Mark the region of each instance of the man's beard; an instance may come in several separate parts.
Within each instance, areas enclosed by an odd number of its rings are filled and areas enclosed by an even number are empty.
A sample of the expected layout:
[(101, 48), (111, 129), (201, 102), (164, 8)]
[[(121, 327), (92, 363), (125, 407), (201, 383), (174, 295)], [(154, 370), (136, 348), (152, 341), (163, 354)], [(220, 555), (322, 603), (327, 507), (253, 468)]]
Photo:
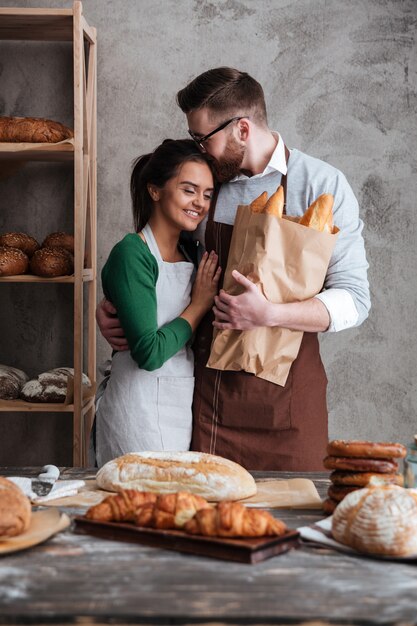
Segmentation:
[(213, 159), (213, 166), (216, 178), (220, 182), (228, 182), (239, 174), (245, 153), (245, 146), (238, 143), (234, 137), (231, 137), (226, 146), (224, 153), (220, 159)]

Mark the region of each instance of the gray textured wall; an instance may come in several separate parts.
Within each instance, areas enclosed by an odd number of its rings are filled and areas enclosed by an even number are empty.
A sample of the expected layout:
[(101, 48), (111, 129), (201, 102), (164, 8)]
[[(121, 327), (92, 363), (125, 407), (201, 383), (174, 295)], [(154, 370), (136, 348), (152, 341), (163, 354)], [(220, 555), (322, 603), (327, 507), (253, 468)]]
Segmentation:
[[(417, 430), (416, 281), (416, 103), (416, 40), (417, 2), (409, 0), (158, 0), (84, 0), (84, 13), (89, 23), (98, 28), (98, 249), (100, 270), (112, 246), (131, 226), (128, 186), (131, 159), (152, 148), (163, 138), (185, 136), (186, 122), (175, 103), (175, 93), (198, 73), (213, 66), (231, 65), (249, 72), (264, 85), (271, 127), (279, 130), (288, 144), (329, 162), (344, 171), (359, 200), (370, 267), (369, 274), (373, 305), (369, 319), (359, 328), (322, 338), (322, 350), (329, 377), (330, 436), (337, 437), (408, 441)], [(71, 316), (65, 312), (70, 300), (64, 287), (43, 286), (45, 301), (36, 305), (39, 286), (1, 286), (0, 328), (7, 329), (14, 319), (15, 328), (1, 336), (0, 362), (12, 362), (34, 373), (69, 360)], [(0, 114), (49, 116), (71, 124), (72, 106), (68, 83), (71, 79), (71, 56), (67, 45), (1, 43), (0, 50)], [(13, 178), (0, 182), (0, 231), (22, 229), (42, 239), (51, 230), (72, 226), (67, 215), (72, 203), (71, 173), (65, 165), (30, 165)], [(7, 434), (9, 450), (25, 449), (25, 460), (67, 459), (71, 433), (63, 419), (5, 415), (0, 416), (0, 438)], [(70, 1), (2, 1), (3, 6), (70, 7)], [(102, 339), (98, 342), (98, 361), (103, 361), (110, 354)], [(10, 462), (11, 453), (2, 452), (3, 460)], [(55, 308), (56, 295), (63, 306)]]

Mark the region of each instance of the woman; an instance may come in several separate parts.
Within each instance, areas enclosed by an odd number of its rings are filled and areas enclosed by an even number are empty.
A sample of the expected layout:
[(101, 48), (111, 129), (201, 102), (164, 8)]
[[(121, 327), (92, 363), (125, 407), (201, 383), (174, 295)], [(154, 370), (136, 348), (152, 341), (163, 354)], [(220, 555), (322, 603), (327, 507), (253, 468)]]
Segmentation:
[(193, 232), (208, 212), (213, 190), (213, 175), (207, 160), (191, 140), (165, 140), (153, 153), (142, 156), (135, 163), (131, 178), (131, 188), (135, 233), (127, 234), (112, 250), (102, 272), (102, 283), (105, 296), (116, 307), (129, 344), (129, 351), (115, 353), (112, 360), (111, 374), (104, 392), (97, 403), (96, 422), (96, 456), (99, 467), (113, 458), (132, 451), (155, 450), (188, 450), (191, 441), (192, 421), (191, 409), (194, 386), (194, 363), (190, 343), (192, 335), (205, 313), (212, 307), (221, 270), (217, 266), (217, 255), (205, 253), (195, 274), (194, 265), (179, 246), (180, 232), (185, 231)]

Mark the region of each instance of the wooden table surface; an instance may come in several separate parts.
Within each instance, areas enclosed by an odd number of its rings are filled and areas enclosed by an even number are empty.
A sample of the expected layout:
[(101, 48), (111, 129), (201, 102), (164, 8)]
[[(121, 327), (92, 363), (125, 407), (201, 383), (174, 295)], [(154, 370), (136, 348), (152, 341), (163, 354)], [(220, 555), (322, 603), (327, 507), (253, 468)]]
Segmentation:
[[(90, 623), (132, 624), (286, 624), (320, 622), (335, 624), (417, 624), (417, 566), (346, 555), (326, 548), (318, 548), (308, 544), (255, 565), (234, 563), (118, 541), (110, 541), (76, 533), (70, 528), (45, 543), (25, 551), (0, 557), (0, 624), (86, 624)], [(312, 523), (322, 518), (317, 511), (274, 510), (274, 514), (282, 519), (292, 528)], [(293, 478), (304, 477), (313, 479), (321, 496), (325, 495), (328, 483), (327, 473), (294, 474), (282, 472), (254, 472), (255, 477)], [(61, 478), (94, 478), (94, 471), (66, 468), (61, 471)], [(0, 468), (0, 475), (37, 475), (39, 468)], [(64, 509), (70, 515), (83, 514), (82, 510)]]

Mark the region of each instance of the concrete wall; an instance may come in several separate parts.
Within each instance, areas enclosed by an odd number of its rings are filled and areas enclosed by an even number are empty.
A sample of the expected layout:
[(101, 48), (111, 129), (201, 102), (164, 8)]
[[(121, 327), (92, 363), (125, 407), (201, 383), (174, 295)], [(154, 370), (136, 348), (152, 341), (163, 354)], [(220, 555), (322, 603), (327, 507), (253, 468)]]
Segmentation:
[[(186, 136), (186, 121), (175, 103), (175, 93), (195, 75), (213, 66), (231, 65), (249, 72), (264, 85), (271, 127), (280, 131), (287, 144), (329, 162), (344, 171), (359, 200), (370, 269), (369, 274), (373, 304), (370, 317), (360, 328), (322, 337), (322, 350), (329, 380), (330, 437), (366, 438), (407, 442), (417, 430), (416, 272), (417, 261), (416, 242), (416, 37), (417, 3), (413, 0), (161, 0), (84, 0), (84, 13), (89, 23), (98, 28), (98, 253), (100, 270), (112, 246), (131, 226), (128, 184), (132, 159), (155, 146), (162, 138)], [(70, 361), (71, 299), (63, 286), (0, 285), (0, 362), (17, 364), (32, 374)], [(45, 115), (71, 124), (71, 50), (64, 44), (4, 43), (0, 45), (0, 115)], [(0, 231), (20, 229), (41, 239), (50, 231), (72, 227), (68, 215), (72, 202), (72, 174), (67, 165), (30, 165), (13, 177), (0, 182)], [(0, 415), (0, 463), (70, 462), (71, 431), (68, 416)], [(68, 1), (2, 1), (3, 6), (71, 7)], [(110, 356), (106, 344), (98, 339), (98, 362)]]

